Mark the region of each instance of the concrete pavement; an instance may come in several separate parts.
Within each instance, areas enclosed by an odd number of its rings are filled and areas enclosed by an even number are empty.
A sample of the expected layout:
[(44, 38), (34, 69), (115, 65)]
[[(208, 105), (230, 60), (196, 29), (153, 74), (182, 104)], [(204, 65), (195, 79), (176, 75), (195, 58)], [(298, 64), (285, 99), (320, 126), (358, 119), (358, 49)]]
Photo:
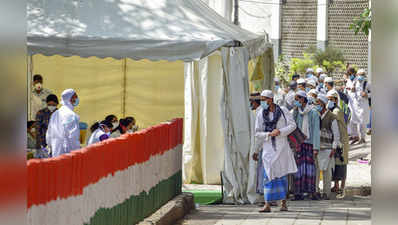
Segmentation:
[(273, 207), (271, 213), (258, 213), (259, 207), (255, 205), (219, 205), (201, 206), (193, 211), (182, 220), (178, 221), (176, 225), (272, 225), (276, 224), (281, 225), (341, 225), (371, 225), (371, 201), (369, 197), (352, 197), (352, 199), (323, 201), (292, 201), (288, 202), (289, 212), (280, 212), (278, 207)]

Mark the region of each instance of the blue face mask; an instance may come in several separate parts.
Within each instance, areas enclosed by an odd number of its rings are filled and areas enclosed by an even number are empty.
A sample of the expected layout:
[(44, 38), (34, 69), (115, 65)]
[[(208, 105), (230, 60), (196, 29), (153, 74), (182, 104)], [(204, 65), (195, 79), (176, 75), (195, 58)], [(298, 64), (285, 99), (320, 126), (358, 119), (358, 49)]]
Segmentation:
[(280, 86), (279, 85), (275, 85), (275, 90), (279, 90), (280, 88)]
[(323, 88), (324, 84), (322, 83), (319, 84), (320, 88)]
[(265, 101), (261, 101), (261, 105), (263, 109), (267, 110), (269, 107), (268, 103)]
[(364, 77), (362, 76), (358, 76), (358, 80), (360, 81), (363, 81), (364, 79)]
[(72, 105), (76, 107), (79, 103), (79, 98), (76, 98), (74, 103)]
[(355, 75), (350, 75), (350, 79), (353, 80), (355, 79)]
[(310, 73), (309, 73), (305, 76), (308, 78), (310, 78), (314, 75)]
[(308, 87), (307, 87), (305, 89), (307, 93), (312, 89)]
[(296, 100), (295, 99), (294, 104), (295, 106), (300, 107), (303, 105), (298, 101)]
[(328, 109), (333, 109), (335, 106), (335, 102), (331, 101), (330, 102), (329, 100), (327, 105)]
[(323, 109), (321, 105), (316, 105), (316, 108), (320, 113), (322, 110)]

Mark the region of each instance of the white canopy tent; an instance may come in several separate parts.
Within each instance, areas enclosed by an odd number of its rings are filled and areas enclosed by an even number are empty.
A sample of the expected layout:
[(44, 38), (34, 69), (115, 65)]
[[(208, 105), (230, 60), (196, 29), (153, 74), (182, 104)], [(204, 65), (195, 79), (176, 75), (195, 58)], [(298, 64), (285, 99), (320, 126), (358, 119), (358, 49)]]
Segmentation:
[[(129, 67), (127, 59), (160, 61), (165, 64), (171, 61), (181, 60), (185, 62), (184, 81), (185, 128), (184, 161), (186, 177), (190, 175), (194, 163), (200, 163), (204, 177), (211, 177), (205, 179), (204, 183), (217, 183), (218, 171), (224, 170), (223, 176), (226, 190), (224, 198), (226, 202), (247, 201), (244, 192), (245, 164), (250, 146), (250, 122), (248, 106), (248, 60), (263, 55), (267, 74), (272, 75), (272, 47), (265, 39), (230, 23), (199, 0), (159, 0), (155, 1), (137, 0), (61, 0), (57, 1), (29, 0), (27, 9), (28, 27), (28, 49), (30, 69), (27, 79), (31, 80), (33, 72), (39, 72), (46, 69), (40, 67), (48, 66), (51, 62), (42, 63), (43, 60), (51, 61), (54, 55), (69, 57), (80, 57), (89, 59), (74, 60), (72, 67), (90, 60), (97, 69), (91, 77), (100, 76), (100, 70), (105, 70), (109, 62), (101, 64), (101, 60), (91, 57), (93, 56), (107, 60), (126, 60), (120, 65), (125, 68), (117, 72), (124, 73), (121, 79), (123, 83), (121, 88), (139, 88), (138, 84), (125, 82), (129, 79), (129, 71), (133, 71), (135, 67)], [(151, 74), (158, 73), (151, 63), (141, 65), (141, 71), (146, 71), (149, 80)], [(125, 98), (120, 102), (113, 104), (124, 109), (128, 103)], [(158, 112), (170, 116), (174, 113), (166, 113), (167, 109), (158, 108)], [(33, 61), (33, 55), (42, 55), (47, 56)], [(144, 114), (150, 114), (152, 110), (142, 108)], [(124, 90), (124, 94), (128, 97), (130, 92)], [(149, 96), (145, 101), (152, 101)], [(91, 110), (86, 113), (96, 113)], [(160, 116), (158, 120), (165, 120)], [(122, 110), (123, 116), (127, 113)], [(182, 67), (176, 66), (175, 70)], [(155, 123), (161, 121), (149, 121)]]

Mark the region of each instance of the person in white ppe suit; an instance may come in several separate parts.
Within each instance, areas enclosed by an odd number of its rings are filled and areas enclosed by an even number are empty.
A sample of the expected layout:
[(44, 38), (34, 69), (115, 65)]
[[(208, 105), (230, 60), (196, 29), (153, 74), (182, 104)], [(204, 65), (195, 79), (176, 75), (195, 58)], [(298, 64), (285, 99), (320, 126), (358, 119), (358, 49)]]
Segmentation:
[(73, 111), (75, 107), (79, 104), (79, 99), (76, 93), (73, 89), (67, 89), (62, 92), (61, 100), (62, 107), (56, 111), (52, 114), (49, 122), (48, 129), (46, 135), (46, 141), (52, 152), (52, 156), (56, 157), (60, 155), (68, 153), (73, 150), (80, 149), (80, 132), (79, 125), (80, 117)]
[(97, 129), (92, 133), (87, 143), (87, 145), (91, 145), (102, 141), (110, 138), (113, 125), (111, 122), (112, 121), (105, 120), (101, 122), (100, 122)]
[[(264, 189), (264, 194), (265, 206), (258, 212), (271, 212), (271, 202), (274, 201), (281, 200), (282, 202), (281, 211), (288, 211), (286, 200), (288, 188), (287, 174), (292, 174), (297, 172), (297, 168), (293, 153), (288, 143), (287, 136), (297, 128), (290, 112), (285, 107), (281, 107), (275, 104), (273, 100), (274, 95), (271, 90), (264, 90), (261, 94), (261, 110), (257, 112), (255, 126), (255, 144), (262, 146), (263, 151), (261, 158), (264, 168), (264, 181), (263, 185)], [(259, 159), (257, 150), (253, 155), (253, 159), (257, 161)]]

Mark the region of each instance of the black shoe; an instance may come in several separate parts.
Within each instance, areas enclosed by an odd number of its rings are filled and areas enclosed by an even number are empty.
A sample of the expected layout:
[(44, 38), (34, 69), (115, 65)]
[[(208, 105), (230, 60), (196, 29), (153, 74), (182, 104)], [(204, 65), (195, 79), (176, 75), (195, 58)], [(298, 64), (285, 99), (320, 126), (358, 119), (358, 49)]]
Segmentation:
[(330, 200), (330, 199), (326, 194), (325, 192), (322, 197), (322, 200)]

